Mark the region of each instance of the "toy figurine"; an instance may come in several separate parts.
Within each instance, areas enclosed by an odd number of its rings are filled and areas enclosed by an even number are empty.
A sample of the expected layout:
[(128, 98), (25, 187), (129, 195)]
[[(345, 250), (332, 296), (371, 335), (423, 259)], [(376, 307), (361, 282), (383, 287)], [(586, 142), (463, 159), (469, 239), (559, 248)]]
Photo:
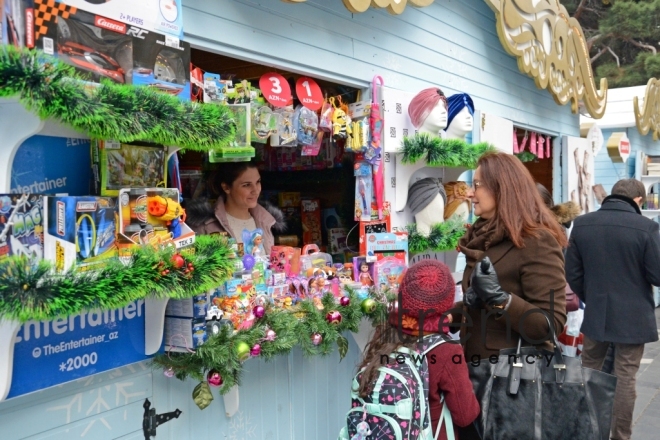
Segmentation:
[(147, 196), (147, 212), (153, 217), (165, 222), (172, 234), (172, 238), (177, 239), (181, 234), (181, 221), (185, 221), (186, 215), (185, 211), (178, 202), (172, 199), (163, 197), (159, 195)]
[(369, 268), (370, 270), (368, 263), (364, 262), (360, 265), (359, 283), (360, 282), (363, 286), (367, 286), (369, 287), (374, 285), (374, 281), (370, 273), (369, 272)]
[(334, 110), (332, 120), (333, 118), (333, 137), (336, 139), (345, 139), (352, 134), (352, 129), (350, 123), (351, 121), (349, 116), (341, 109), (338, 108)]

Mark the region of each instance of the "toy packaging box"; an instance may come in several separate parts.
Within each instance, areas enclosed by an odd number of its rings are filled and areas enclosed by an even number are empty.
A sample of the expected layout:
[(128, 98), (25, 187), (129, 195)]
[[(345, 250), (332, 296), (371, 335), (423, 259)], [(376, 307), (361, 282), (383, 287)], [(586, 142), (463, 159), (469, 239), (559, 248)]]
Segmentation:
[(362, 256), (353, 258), (353, 280), (359, 283), (363, 287), (370, 287), (375, 285), (374, 263), (367, 262), (366, 257)]
[(208, 73), (209, 72), (203, 74), (203, 102), (208, 103), (227, 104), (228, 100), (226, 93), (228, 89), (232, 88), (232, 80), (221, 80), (220, 74)]
[(170, 299), (167, 304), (165, 314), (167, 316), (185, 318), (193, 318), (197, 319), (206, 317), (207, 309), (209, 305), (208, 295), (205, 292), (204, 294), (194, 296), (196, 297), (178, 300)]
[(44, 238), (43, 231), (43, 196), (30, 194), (0, 194), (0, 261), (10, 256), (25, 256), (36, 262), (43, 258), (43, 242)]
[(355, 198), (355, 208), (354, 221), (370, 221), (372, 217), (371, 210), (371, 203), (373, 196), (373, 190), (372, 167), (368, 162), (356, 162), (354, 165), (354, 176), (356, 177)]
[(66, 5), (116, 20), (120, 22), (146, 29), (152, 31), (171, 35), (178, 38), (183, 38), (182, 0), (105, 0), (48, 0), (46, 3), (58, 8)]
[(72, 196), (58, 197), (46, 196), (44, 200), (44, 258), (54, 263), (57, 272), (63, 272), (74, 266), (85, 268), (92, 268), (109, 260), (117, 257), (116, 233), (117, 211), (116, 199), (112, 198), (88, 196), (76, 197)]
[(23, 47), (32, 48), (35, 46), (34, 35), (34, 0), (0, 0), (0, 43), (13, 45), (17, 47)]
[(390, 217), (386, 216), (383, 220), (375, 220), (363, 222), (359, 222), (359, 251), (361, 255), (367, 255), (367, 245), (366, 238), (368, 234), (381, 233), (386, 233), (391, 231)]
[(208, 338), (206, 323), (205, 318), (182, 318), (166, 316), (164, 327), (164, 341), (166, 350), (171, 348), (188, 349), (194, 349), (204, 344)]
[(407, 265), (405, 259), (407, 255), (403, 252), (398, 252), (390, 256), (384, 256), (385, 254), (378, 255), (378, 260), (374, 263), (374, 269), (375, 281), (378, 288), (381, 291), (389, 290), (397, 293)]
[(347, 235), (348, 231), (344, 228), (332, 228), (328, 230), (328, 238), (329, 250), (331, 254), (341, 253), (349, 249), (347, 245)]
[(195, 243), (195, 233), (185, 223), (185, 213), (178, 201), (179, 193), (177, 189), (163, 188), (135, 189), (126, 188), (119, 191), (118, 249), (120, 257), (129, 257), (133, 247), (145, 245), (161, 247), (172, 243), (177, 249), (187, 249)]
[(315, 244), (319, 246), (322, 244), (321, 221), (321, 215), (320, 200), (316, 199), (305, 199), (301, 201), (301, 210), (303, 234), (302, 238), (304, 245), (311, 244)]
[(114, 141), (108, 141), (92, 140), (91, 147), (92, 167), (95, 193), (102, 196), (117, 196), (121, 188), (150, 188), (164, 185), (167, 180), (167, 149), (163, 146), (155, 146), (122, 144)]
[(301, 250), (302, 249), (288, 246), (272, 246), (271, 249), (270, 261), (271, 269), (274, 271), (282, 272), (286, 274), (286, 276), (293, 276), (299, 274), (300, 270), (300, 264)]
[(403, 259), (406, 265), (408, 264), (408, 234), (405, 232), (397, 232), (395, 233), (377, 233), (367, 234), (366, 239), (366, 257), (368, 262), (375, 262), (384, 256), (399, 254), (403, 254)]

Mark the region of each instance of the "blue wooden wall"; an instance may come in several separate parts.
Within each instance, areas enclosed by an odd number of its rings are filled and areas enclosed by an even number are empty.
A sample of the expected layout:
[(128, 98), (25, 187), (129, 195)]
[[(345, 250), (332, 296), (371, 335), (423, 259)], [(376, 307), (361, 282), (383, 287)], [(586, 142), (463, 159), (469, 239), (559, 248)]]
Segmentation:
[[(375, 74), (382, 75), (388, 87), (412, 91), (435, 85), (442, 87), (446, 94), (466, 92), (472, 95), (478, 109), (512, 120), (517, 125), (555, 135), (579, 136), (578, 116), (570, 113), (570, 106), (558, 106), (547, 91), (537, 89), (532, 79), (520, 73), (515, 59), (504, 52), (496, 35), (494, 14), (482, 0), (438, 1), (424, 9), (408, 8), (402, 16), (392, 16), (382, 10), (371, 10), (362, 14), (351, 14), (339, 0), (316, 0), (290, 5), (279, 0), (184, 0), (185, 38), (198, 48), (360, 87), (366, 87)], [(340, 363), (337, 353), (322, 359), (304, 359), (298, 351), (269, 363), (254, 359), (247, 361), (239, 413), (229, 420), (225, 415), (222, 400), (218, 395), (210, 407), (201, 412), (192, 402), (190, 395), (196, 383), (168, 379), (145, 364), (134, 365), (31, 395), (0, 403), (0, 423), (3, 440), (24, 439), (141, 439), (142, 401), (148, 397), (159, 413), (181, 409), (183, 416), (160, 427), (157, 438), (174, 440), (218, 438), (233, 439), (323, 440), (335, 438), (349, 405), (348, 389), (360, 352), (351, 337), (348, 356)]]

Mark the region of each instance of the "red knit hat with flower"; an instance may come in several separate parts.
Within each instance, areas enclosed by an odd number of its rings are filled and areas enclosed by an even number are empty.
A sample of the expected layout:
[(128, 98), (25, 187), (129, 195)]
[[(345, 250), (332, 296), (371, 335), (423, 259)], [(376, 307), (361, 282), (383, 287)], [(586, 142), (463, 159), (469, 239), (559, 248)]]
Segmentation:
[[(452, 308), (455, 301), (455, 282), (447, 265), (436, 260), (425, 260), (417, 263), (407, 269), (400, 285), (399, 292), (400, 303), (398, 306), (404, 317), (403, 324), (404, 330), (413, 330), (419, 316), (424, 313), (424, 332), (439, 332), (439, 321), (443, 314)], [(397, 315), (397, 325), (399, 319)]]

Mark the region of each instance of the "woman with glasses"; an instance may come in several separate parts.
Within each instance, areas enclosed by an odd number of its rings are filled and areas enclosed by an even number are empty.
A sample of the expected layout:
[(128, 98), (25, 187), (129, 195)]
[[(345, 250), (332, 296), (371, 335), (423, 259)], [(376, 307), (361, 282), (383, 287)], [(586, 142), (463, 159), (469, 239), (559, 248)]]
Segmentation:
[[(566, 321), (564, 263), (562, 248), (567, 245), (566, 235), (552, 213), (543, 201), (529, 172), (515, 156), (501, 153), (487, 153), (480, 158), (473, 179), (473, 185), (468, 194), (472, 202), (477, 220), (460, 240), (459, 247), (466, 257), (466, 265), (462, 282), (464, 301), (456, 305), (463, 310), (461, 334), (467, 362), (489, 362), (490, 355), (499, 355), (500, 349), (515, 348), (520, 337), (524, 346), (536, 345), (542, 348), (551, 348), (547, 318), (537, 309), (545, 310), (558, 333), (562, 330)], [(469, 428), (460, 434), (461, 440), (479, 437)], [(461, 322), (461, 317), (455, 315), (453, 322)]]

